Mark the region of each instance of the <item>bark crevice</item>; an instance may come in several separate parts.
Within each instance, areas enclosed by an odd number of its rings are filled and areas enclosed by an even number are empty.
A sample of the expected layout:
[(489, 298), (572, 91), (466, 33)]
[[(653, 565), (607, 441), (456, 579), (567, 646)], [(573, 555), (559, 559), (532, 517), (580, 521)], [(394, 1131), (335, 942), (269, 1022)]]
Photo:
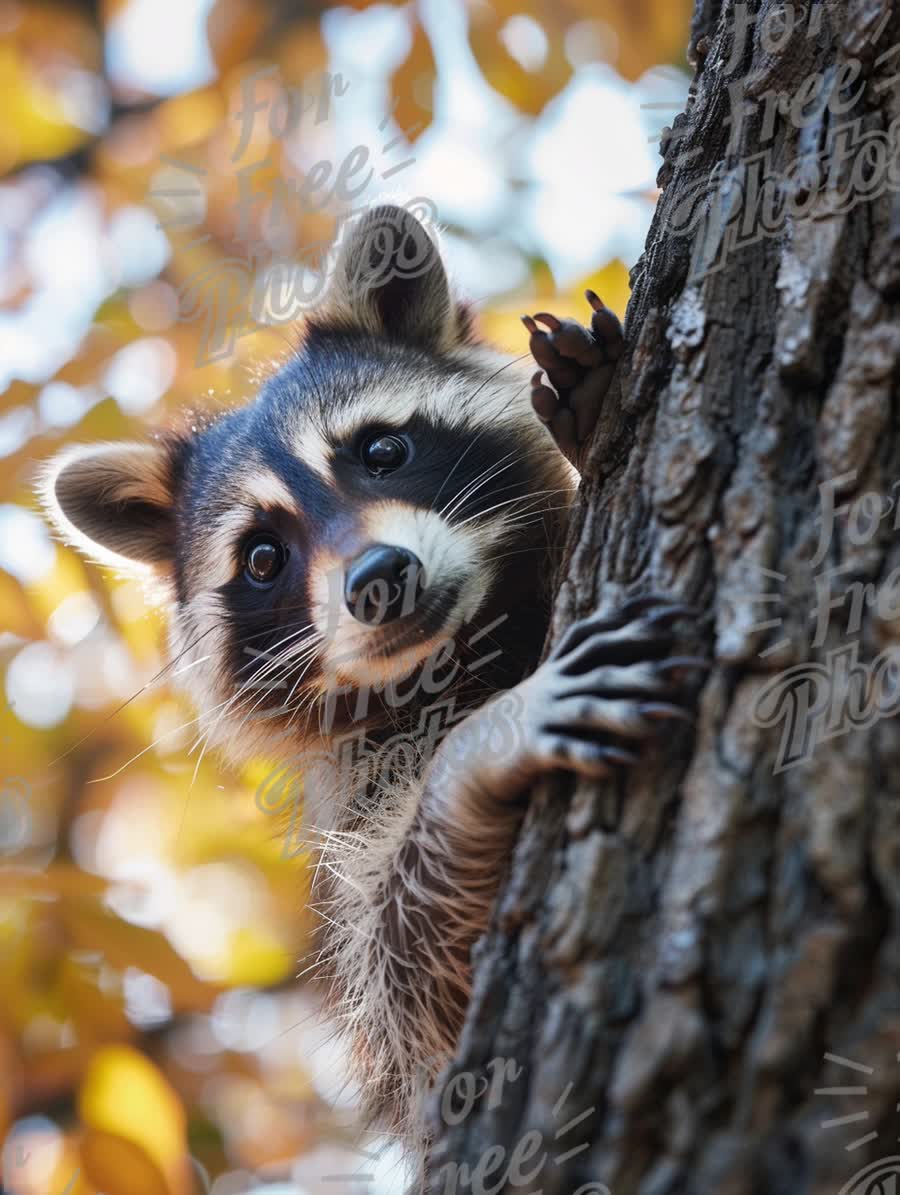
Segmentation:
[[(865, 691), (885, 649), (900, 650), (900, 530), (871, 504), (900, 499), (900, 202), (891, 182), (868, 194), (864, 163), (832, 152), (833, 188), (859, 188), (859, 202), (836, 208), (827, 192), (805, 194), (800, 161), (825, 156), (846, 125), (859, 144), (883, 141), (900, 113), (899, 57), (882, 59), (900, 40), (900, 10), (886, 0), (814, 3), (800, 10), (818, 23), (796, 29), (777, 53), (763, 45), (762, 22), (783, 3), (759, 0), (739, 65), (728, 73), (738, 15), (734, 0), (698, 0), (691, 39), (697, 70), (688, 107), (663, 144), (662, 193), (644, 255), (634, 268), (621, 382), (603, 413), (564, 563), (552, 634), (591, 610), (639, 590), (671, 594), (701, 609), (684, 649), (713, 656), (716, 664), (700, 698), (696, 731), (670, 735), (622, 782), (595, 786), (548, 779), (536, 791), (488, 934), (477, 951), (475, 989), (454, 1069), (478, 1074), (498, 1055), (524, 1068), (497, 1108), (478, 1102), (458, 1125), (436, 1118), (431, 1195), (479, 1186), (447, 1187), (441, 1164), (477, 1166), (492, 1146), (511, 1153), (528, 1132), (540, 1133), (547, 1157), (528, 1185), (488, 1172), (480, 1189), (573, 1194), (584, 1183), (604, 1183), (614, 1195), (836, 1195), (852, 1176), (896, 1153), (900, 1126), (900, 725), (893, 711), (815, 742), (784, 768), (783, 725), (761, 717), (763, 693), (793, 668), (822, 679), (837, 717)], [(763, 151), (786, 211), (765, 234), (730, 243), (748, 212), (749, 164)], [(821, 562), (815, 559), (827, 514), (822, 486), (853, 509), (838, 518)], [(747, 79), (738, 126), (730, 84)], [(553, 1133), (583, 1112), (587, 1114), (556, 1148)], [(693, 202), (701, 217), (688, 233), (677, 232)], [(869, 669), (867, 685), (855, 692), (854, 662)], [(823, 1129), (823, 1123), (865, 1111), (867, 1118)], [(816, 1093), (856, 1085), (866, 1096)], [(895, 609), (882, 609), (897, 573)], [(785, 94), (779, 108), (765, 97), (772, 89)], [(867, 583), (878, 602), (859, 599)]]

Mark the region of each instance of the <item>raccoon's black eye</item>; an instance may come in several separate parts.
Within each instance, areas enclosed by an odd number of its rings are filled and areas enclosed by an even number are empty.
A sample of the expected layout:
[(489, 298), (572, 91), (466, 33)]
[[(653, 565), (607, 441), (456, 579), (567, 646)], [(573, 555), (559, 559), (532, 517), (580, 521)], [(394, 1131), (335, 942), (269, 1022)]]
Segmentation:
[(391, 433), (380, 433), (369, 437), (363, 442), (360, 453), (362, 462), (373, 475), (380, 476), (395, 470), (407, 460), (409, 455), (409, 445), (405, 438)]
[(284, 566), (287, 558), (287, 551), (280, 541), (268, 535), (259, 535), (249, 541), (244, 551), (244, 575), (251, 583), (264, 586), (273, 582)]

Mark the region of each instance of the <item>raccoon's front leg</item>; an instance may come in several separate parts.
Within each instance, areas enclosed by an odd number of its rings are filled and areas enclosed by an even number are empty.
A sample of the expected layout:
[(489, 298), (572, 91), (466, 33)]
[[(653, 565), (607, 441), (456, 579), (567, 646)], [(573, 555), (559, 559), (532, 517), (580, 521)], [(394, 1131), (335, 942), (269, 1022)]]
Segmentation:
[(560, 768), (597, 779), (609, 775), (621, 766), (637, 763), (636, 747), (658, 731), (662, 722), (692, 722), (681, 681), (686, 670), (706, 668), (701, 658), (668, 655), (675, 638), (670, 624), (692, 613), (687, 607), (655, 597), (641, 597), (628, 602), (616, 614), (598, 613), (572, 625), (537, 671), (507, 693), (499, 695), (462, 723), (446, 740), (429, 769), (432, 787), (463, 806), (478, 805), (483, 815), (494, 804), (508, 805), (543, 772)]
[[(629, 603), (615, 615), (595, 615), (573, 625), (536, 673), (469, 716), (448, 735), (426, 769), (417, 804), (369, 906), (369, 915), (354, 918), (359, 936), (351, 941), (362, 981), (377, 977), (381, 998), (377, 1015), (369, 1001), (362, 1035), (369, 1040), (362, 1050), (378, 1060), (367, 1088), (373, 1109), (400, 1105), (399, 1120), (406, 1120), (415, 1097), (416, 1077), (431, 1080), (452, 1052), (462, 1023), (470, 989), (470, 952), (486, 927), (500, 877), (513, 846), (524, 809), (520, 799), (540, 773), (560, 769), (599, 778), (635, 761), (637, 745), (672, 720), (689, 721), (682, 675), (706, 663), (692, 657), (669, 657), (674, 638), (671, 624), (690, 611), (657, 598), (642, 598)], [(360, 937), (367, 946), (360, 957)]]
[[(532, 377), (532, 403), (536, 413), (549, 429), (560, 449), (579, 471), (604, 398), (609, 388), (616, 365), (623, 352), (624, 342), (620, 320), (591, 289), (585, 295), (593, 310), (590, 329), (570, 319), (561, 320), (547, 312), (523, 316), (522, 320), (530, 334), (530, 350), (540, 368)], [(545, 371), (550, 383), (549, 387), (542, 379)], [(547, 330), (538, 327), (536, 321), (544, 324)]]

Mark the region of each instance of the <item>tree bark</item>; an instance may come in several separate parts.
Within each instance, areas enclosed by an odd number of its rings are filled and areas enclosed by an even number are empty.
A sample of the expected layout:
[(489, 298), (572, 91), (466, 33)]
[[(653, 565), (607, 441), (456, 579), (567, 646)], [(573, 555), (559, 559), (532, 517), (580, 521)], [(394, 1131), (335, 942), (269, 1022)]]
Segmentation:
[[(760, 0), (746, 18), (734, 0), (698, 0), (690, 46), (695, 75), (687, 108), (663, 143), (662, 193), (643, 257), (634, 269), (620, 388), (607, 399), (573, 525), (552, 631), (629, 593), (652, 592), (681, 597), (699, 610), (685, 648), (715, 661), (701, 694), (695, 730), (666, 736), (620, 783), (589, 784), (553, 777), (536, 790), (489, 932), (476, 951), (475, 990), (459, 1051), (434, 1119), (429, 1191), (610, 1192), (614, 1195), (815, 1195), (895, 1191), (900, 1153), (900, 739), (897, 673), (900, 648), (900, 533), (894, 528), (899, 464), (900, 159), (892, 124), (900, 112), (900, 7), (887, 0), (833, 0), (801, 6)], [(508, 1059), (506, 1080), (468, 1100), (465, 1076), (497, 1075)]]

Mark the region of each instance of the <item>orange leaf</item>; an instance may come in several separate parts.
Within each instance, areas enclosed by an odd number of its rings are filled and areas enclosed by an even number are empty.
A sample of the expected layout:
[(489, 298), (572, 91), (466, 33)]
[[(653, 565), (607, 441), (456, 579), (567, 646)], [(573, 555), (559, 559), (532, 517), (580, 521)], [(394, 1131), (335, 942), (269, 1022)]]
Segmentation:
[(187, 1150), (185, 1114), (177, 1095), (161, 1072), (147, 1058), (129, 1046), (105, 1046), (93, 1056), (78, 1095), (78, 1111), (87, 1131), (82, 1147), (82, 1158), (91, 1181), (109, 1195), (190, 1195), (192, 1187), (190, 1164)]
[(432, 119), (436, 68), (434, 57), (428, 36), (421, 24), (413, 18), (412, 45), (406, 60), (398, 67), (391, 79), (391, 89), (394, 105), (394, 118), (411, 143), (428, 127)]
[[(530, 115), (538, 115), (544, 107), (568, 82), (572, 74), (572, 67), (566, 56), (564, 46), (564, 29), (548, 22), (543, 28), (547, 41), (546, 59), (538, 70), (528, 70), (510, 53), (501, 37), (508, 16), (513, 14), (498, 10), (496, 6), (481, 5), (472, 12), (469, 34), (472, 49), (487, 82), (521, 111)], [(521, 13), (524, 6), (516, 3), (514, 12)]]

